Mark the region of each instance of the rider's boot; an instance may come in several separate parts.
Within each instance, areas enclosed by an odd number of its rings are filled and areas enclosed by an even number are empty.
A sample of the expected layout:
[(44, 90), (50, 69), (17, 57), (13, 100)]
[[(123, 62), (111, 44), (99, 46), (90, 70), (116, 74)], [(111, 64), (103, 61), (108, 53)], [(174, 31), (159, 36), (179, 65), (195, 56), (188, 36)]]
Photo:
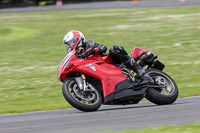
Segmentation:
[(137, 64), (133, 58), (129, 56), (129, 60), (125, 62), (125, 66), (126, 65), (132, 69), (133, 71), (137, 73), (135, 77), (136, 79), (142, 81), (143, 80), (147, 81), (151, 84), (155, 83), (154, 82), (152, 78), (147, 74), (146, 73), (144, 69), (138, 64)]
[(144, 79), (144, 75), (146, 74), (143, 68), (138, 64), (137, 64), (133, 58), (129, 56), (128, 59), (129, 57), (128, 61), (125, 62), (125, 66), (126, 65), (132, 69), (133, 71), (137, 73), (136, 78), (141, 80)]

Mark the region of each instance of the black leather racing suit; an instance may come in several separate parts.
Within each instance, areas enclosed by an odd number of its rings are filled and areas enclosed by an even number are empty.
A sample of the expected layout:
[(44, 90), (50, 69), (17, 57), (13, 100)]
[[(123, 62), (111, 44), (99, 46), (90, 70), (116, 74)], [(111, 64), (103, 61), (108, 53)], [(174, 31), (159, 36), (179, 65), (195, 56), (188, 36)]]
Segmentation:
[[(141, 79), (142, 79), (145, 74), (145, 72), (141, 66), (137, 64), (133, 58), (129, 56), (127, 52), (124, 49), (124, 48), (118, 45), (117, 45), (110, 47), (109, 53), (110, 57), (114, 60), (115, 63), (119, 64), (123, 63), (128, 67), (135, 71), (137, 73), (137, 77)], [(83, 45), (85, 53), (99, 54), (105, 53), (107, 49), (107, 47), (105, 45), (96, 43), (97, 42), (90, 41), (88, 41)]]

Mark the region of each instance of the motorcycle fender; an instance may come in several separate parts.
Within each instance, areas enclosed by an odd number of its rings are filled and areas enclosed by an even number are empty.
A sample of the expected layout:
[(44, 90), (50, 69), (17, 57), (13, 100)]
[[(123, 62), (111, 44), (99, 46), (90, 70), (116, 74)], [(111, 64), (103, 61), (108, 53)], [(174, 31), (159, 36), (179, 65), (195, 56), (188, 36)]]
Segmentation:
[(157, 69), (162, 71), (165, 67), (165, 65), (161, 62), (158, 60), (157, 59), (154, 63), (153, 67), (151, 68)]

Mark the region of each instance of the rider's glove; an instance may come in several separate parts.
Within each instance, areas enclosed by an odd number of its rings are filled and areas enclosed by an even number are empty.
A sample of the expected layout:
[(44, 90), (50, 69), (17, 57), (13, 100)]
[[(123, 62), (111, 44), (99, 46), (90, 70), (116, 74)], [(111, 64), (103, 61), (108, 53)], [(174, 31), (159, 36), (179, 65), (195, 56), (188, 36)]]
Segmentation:
[(76, 52), (77, 53), (79, 54), (83, 52), (84, 48), (82, 47), (81, 47), (77, 49)]
[(92, 53), (96, 55), (99, 54), (99, 48), (93, 48), (92, 52), (94, 52)]
[(81, 57), (84, 58), (88, 57), (89, 55), (93, 54), (93, 48), (88, 48), (85, 52), (81, 54)]
[(89, 48), (81, 55), (83, 59), (84, 58), (85, 58), (91, 55), (92, 54), (98, 55), (97, 54), (99, 53), (99, 49), (97, 48)]
[(94, 54), (93, 53), (93, 48), (89, 48), (84, 52), (88, 55)]
[(84, 50), (85, 49), (81, 47), (79, 48), (75, 51), (75, 55), (79, 58), (81, 58), (81, 54)]

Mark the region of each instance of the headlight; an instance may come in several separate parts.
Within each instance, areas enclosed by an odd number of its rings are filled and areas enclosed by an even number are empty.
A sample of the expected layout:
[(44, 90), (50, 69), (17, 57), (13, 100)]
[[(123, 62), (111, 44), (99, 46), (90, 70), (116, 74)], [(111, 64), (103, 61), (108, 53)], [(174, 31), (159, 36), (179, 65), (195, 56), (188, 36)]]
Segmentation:
[(70, 58), (66, 63), (62, 70), (62, 73), (65, 69), (65, 68), (69, 67)]

